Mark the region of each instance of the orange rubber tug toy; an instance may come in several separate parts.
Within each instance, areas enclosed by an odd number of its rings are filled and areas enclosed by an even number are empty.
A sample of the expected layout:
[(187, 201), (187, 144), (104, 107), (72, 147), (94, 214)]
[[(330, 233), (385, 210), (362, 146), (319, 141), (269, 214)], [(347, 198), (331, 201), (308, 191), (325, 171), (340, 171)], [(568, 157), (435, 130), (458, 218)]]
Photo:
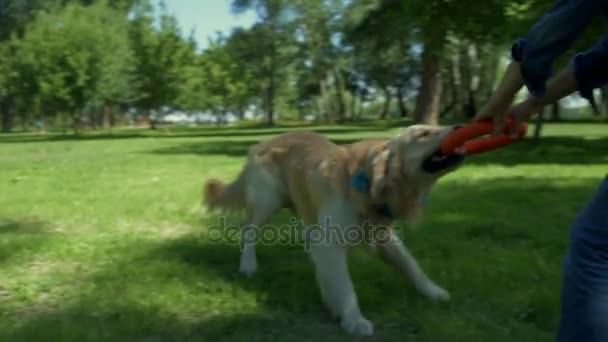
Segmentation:
[(513, 138), (507, 134), (513, 126), (514, 122), (513, 118), (509, 117), (505, 122), (503, 133), (499, 135), (482, 138), (481, 137), (492, 134), (494, 130), (494, 124), (492, 119), (483, 120), (469, 124), (456, 130), (445, 139), (441, 146), (441, 151), (445, 156), (456, 154), (456, 150), (460, 150), (458, 153), (469, 156), (495, 150), (521, 140), (527, 134), (527, 125), (524, 121), (520, 124), (517, 137)]

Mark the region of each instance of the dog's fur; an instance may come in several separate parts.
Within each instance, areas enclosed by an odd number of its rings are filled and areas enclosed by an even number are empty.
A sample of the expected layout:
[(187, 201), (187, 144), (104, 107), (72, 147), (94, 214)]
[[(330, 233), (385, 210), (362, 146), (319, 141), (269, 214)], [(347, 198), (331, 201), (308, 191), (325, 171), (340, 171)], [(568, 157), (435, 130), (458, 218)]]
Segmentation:
[[(248, 225), (242, 230), (245, 231), (239, 271), (251, 276), (258, 268), (253, 234), (258, 226), (263, 225), (281, 208), (291, 208), (306, 226), (321, 225), (327, 230), (327, 218), (339, 229), (354, 227), (361, 229), (383, 229), (391, 238), (369, 246), (380, 254), (385, 261), (407, 276), (419, 292), (434, 300), (448, 300), (450, 295), (427, 276), (404, 245), (393, 232), (389, 225), (396, 219), (415, 220), (421, 208), (420, 200), (440, 177), (458, 168), (463, 158), (432, 172), (425, 171), (422, 166), (439, 148), (441, 141), (455, 128), (415, 125), (405, 129), (392, 139), (366, 140), (347, 145), (336, 145), (321, 135), (314, 133), (288, 133), (254, 146), (250, 150), (246, 164), (236, 180), (227, 185), (216, 179), (208, 180), (203, 188), (204, 202), (208, 208), (246, 210)], [(310, 255), (316, 270), (316, 275), (322, 298), (330, 311), (348, 333), (361, 336), (373, 335), (373, 326), (361, 313), (347, 266), (347, 246), (334, 240), (310, 245)], [(369, 191), (356, 190), (351, 184), (353, 177), (361, 173), (369, 177)], [(376, 208), (383, 204), (389, 208), (390, 215)]]

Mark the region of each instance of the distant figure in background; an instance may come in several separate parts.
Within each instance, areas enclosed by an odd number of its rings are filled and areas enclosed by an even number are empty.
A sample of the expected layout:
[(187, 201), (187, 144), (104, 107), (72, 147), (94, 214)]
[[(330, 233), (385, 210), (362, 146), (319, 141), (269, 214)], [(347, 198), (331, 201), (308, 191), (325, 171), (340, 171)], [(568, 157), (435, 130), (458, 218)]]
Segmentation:
[[(482, 110), (476, 115), (475, 120), (491, 117), (498, 123), (497, 130), (501, 130), (506, 116), (513, 116), (517, 122), (524, 120), (538, 113), (542, 106), (552, 103), (577, 91), (595, 107), (592, 95), (593, 90), (608, 84), (608, 35), (599, 41), (591, 50), (577, 54), (572, 60), (570, 65), (549, 81), (554, 60), (570, 48), (595, 15), (608, 16), (608, 0), (557, 0), (553, 7), (531, 28), (526, 37), (515, 43), (512, 48), (512, 60), (499, 87)], [(600, 184), (595, 194), (580, 213), (571, 228), (568, 251), (564, 261), (561, 312), (557, 342), (573, 342), (608, 341), (608, 175)], [(515, 95), (525, 85), (531, 94), (530, 98), (512, 106)]]

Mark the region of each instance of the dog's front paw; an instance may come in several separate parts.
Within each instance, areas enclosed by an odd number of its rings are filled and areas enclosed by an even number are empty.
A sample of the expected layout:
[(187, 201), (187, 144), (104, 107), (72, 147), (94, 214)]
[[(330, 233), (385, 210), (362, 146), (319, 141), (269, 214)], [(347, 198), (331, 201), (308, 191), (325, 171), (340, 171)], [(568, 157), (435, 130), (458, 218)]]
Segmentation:
[(360, 337), (368, 337), (373, 335), (373, 325), (370, 321), (360, 316), (359, 317), (350, 319), (344, 319), (341, 324), (342, 328), (349, 334), (354, 335)]
[(448, 301), (450, 300), (450, 296), (449, 292), (432, 282), (430, 282), (425, 284), (425, 286), (421, 288), (421, 291), (423, 295), (434, 301)]

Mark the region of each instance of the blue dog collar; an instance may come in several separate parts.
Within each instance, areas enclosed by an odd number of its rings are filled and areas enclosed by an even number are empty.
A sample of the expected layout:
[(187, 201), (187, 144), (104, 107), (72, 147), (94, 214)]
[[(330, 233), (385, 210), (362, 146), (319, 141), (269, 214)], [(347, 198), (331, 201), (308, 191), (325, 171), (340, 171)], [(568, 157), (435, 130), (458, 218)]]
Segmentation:
[(361, 192), (367, 193), (370, 189), (370, 181), (368, 177), (362, 172), (360, 172), (351, 178), (351, 182), (350, 183), (353, 188)]
[[(366, 193), (370, 191), (370, 187), (371, 187), (369, 178), (363, 172), (359, 172), (351, 178), (351, 182), (350, 183), (351, 187), (352, 187), (358, 191)], [(429, 200), (428, 194), (422, 194), (419, 201), (423, 204), (427, 204)]]

